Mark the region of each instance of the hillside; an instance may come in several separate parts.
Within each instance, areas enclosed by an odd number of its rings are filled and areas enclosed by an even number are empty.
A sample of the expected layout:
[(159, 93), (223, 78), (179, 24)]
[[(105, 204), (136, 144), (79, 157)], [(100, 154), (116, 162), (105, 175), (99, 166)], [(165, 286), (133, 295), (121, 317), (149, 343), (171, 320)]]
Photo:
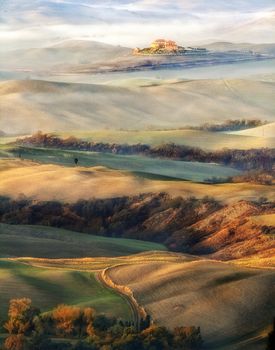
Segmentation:
[(57, 70), (61, 67), (64, 68), (71, 65), (78, 65), (111, 61), (119, 57), (131, 55), (131, 49), (119, 46), (114, 46), (94, 41), (76, 40), (68, 40), (48, 47), (24, 49), (8, 51), (1, 53), (0, 60), (0, 64), (3, 69), (16, 69), (36, 71), (47, 70)]
[(12, 159), (2, 159), (0, 162), (0, 188), (1, 194), (17, 198), (21, 194), (39, 200), (54, 200), (73, 202), (81, 199), (102, 198), (119, 197), (126, 194), (133, 195), (149, 192), (166, 192), (174, 196), (180, 195), (184, 197), (193, 196), (200, 198), (204, 197), (206, 193), (219, 201), (229, 203), (241, 200), (255, 200), (263, 196), (271, 200), (275, 201), (275, 195), (270, 186), (260, 185), (246, 183), (210, 184), (203, 184), (183, 181), (179, 181), (163, 179), (150, 179), (143, 176), (137, 177), (130, 173), (115, 170), (102, 167), (64, 167), (59, 165), (47, 164), (42, 165), (37, 163), (25, 160), (23, 161)]
[(215, 51), (219, 51), (223, 52), (235, 50), (238, 51), (252, 51), (258, 53), (268, 54), (275, 55), (275, 43), (273, 44), (263, 44), (243, 43), (242, 43), (220, 42), (215, 42), (204, 46), (208, 49)]
[(236, 132), (233, 132), (232, 134), (240, 136), (260, 137), (265, 138), (275, 138), (275, 123), (271, 123), (266, 125), (253, 128)]
[(275, 308), (272, 287), (275, 280), (275, 272), (264, 271), (242, 268), (227, 264), (202, 260), (193, 262), (175, 263), (164, 262), (132, 264), (110, 268), (107, 273), (115, 283), (121, 285), (127, 285), (134, 293), (135, 298), (152, 316), (155, 322), (172, 328), (181, 324), (187, 324), (200, 325), (206, 348), (211, 350), (226, 349), (261, 349), (264, 342), (262, 338), (266, 333), (265, 329), (271, 323)]
[(9, 152), (15, 157), (21, 155), (23, 159), (31, 160), (47, 164), (56, 164), (66, 166), (75, 167), (74, 159), (78, 158), (78, 165), (85, 167), (96, 166), (130, 172), (142, 177), (152, 177), (158, 179), (167, 178), (177, 180), (186, 180), (195, 182), (206, 183), (211, 181), (213, 174), (223, 182), (227, 181), (229, 176), (236, 176), (242, 174), (241, 171), (229, 166), (225, 166), (211, 162), (186, 161), (166, 159), (160, 159), (156, 157), (148, 157), (141, 155), (123, 155), (112, 153), (107, 153), (83, 151), (65, 150), (60, 149), (20, 147), (16, 147)]
[[(225, 260), (234, 259), (238, 259), (250, 256), (254, 258), (259, 254), (265, 251), (265, 256), (270, 258), (269, 262), (266, 260), (267, 266), (275, 266), (275, 241), (271, 239), (268, 235), (264, 233), (267, 222), (254, 219), (262, 213), (259, 207), (244, 201), (242, 201), (223, 208), (204, 219), (191, 226), (195, 231), (203, 233), (191, 249), (192, 254), (203, 253), (210, 254), (211, 258)], [(274, 223), (270, 223), (269, 226), (274, 228)]]
[[(221, 122), (231, 118), (240, 119), (258, 118), (264, 120), (274, 121), (275, 102), (273, 98), (275, 91), (275, 82), (236, 80), (205, 80), (183, 81), (176, 83), (166, 83), (156, 86), (122, 87), (116, 86), (85, 84), (59, 83), (29, 80), (31, 81), (5, 81), (0, 83), (1, 111), (0, 129), (7, 133), (32, 133), (38, 130), (49, 131), (65, 131), (108, 128), (113, 129), (120, 129), (122, 125), (127, 129), (145, 129), (149, 127), (160, 128), (176, 128), (185, 125), (199, 125), (207, 120), (211, 123)], [(267, 141), (259, 139), (254, 142), (265, 146)], [(227, 142), (222, 142), (223, 147)]]
[(131, 319), (131, 313), (130, 308), (124, 299), (116, 293), (103, 287), (96, 279), (94, 275), (88, 272), (81, 272), (62, 269), (50, 269), (34, 267), (16, 262), (4, 260), (0, 260), (0, 323), (6, 318), (9, 300), (12, 298), (19, 298), (28, 297), (32, 299), (33, 303), (43, 311), (47, 311), (59, 304), (64, 303), (72, 305), (85, 306), (92, 306), (99, 313), (106, 313), (107, 315)]
[[(250, 259), (250, 266), (264, 265), (269, 268), (275, 267), (275, 242), (273, 238), (274, 224), (259, 220), (254, 217), (275, 214), (274, 202), (266, 203), (240, 201), (227, 204), (220, 203), (209, 197), (199, 199), (192, 197), (180, 197), (174, 198), (164, 193), (148, 193), (135, 196), (129, 196), (101, 199), (78, 200), (77, 202), (63, 203), (52, 199), (46, 203), (28, 199), (21, 194), (15, 201), (10, 198), (1, 197), (0, 219), (2, 223), (10, 224), (41, 225), (62, 228), (102, 236), (135, 239), (165, 244), (168, 249), (179, 252), (203, 256), (213, 259), (224, 260)], [(58, 244), (61, 239), (65, 242), (63, 255), (68, 256), (73, 254), (80, 255), (84, 242), (94, 244), (87, 254), (97, 256), (104, 253), (112, 241), (80, 236), (82, 241), (76, 243), (73, 251), (69, 241), (59, 231), (50, 231), (32, 228), (30, 233), (26, 227), (21, 234), (27, 236), (27, 240), (37, 246), (37, 238), (42, 240), (47, 237), (48, 241), (44, 248), (40, 248), (40, 253), (55, 256), (56, 248), (50, 254), (47, 246)], [(3, 243), (10, 255), (19, 255), (17, 242), (23, 239), (13, 226), (7, 230), (12, 230), (10, 234), (16, 236), (15, 241), (9, 242), (4, 230)], [(131, 251), (140, 251), (150, 249), (150, 245), (144, 247), (144, 242), (140, 246), (134, 242), (126, 248), (127, 243), (118, 241), (117, 245), (112, 254), (117, 256), (116, 249), (123, 254), (127, 253), (127, 248)], [(56, 242), (51, 241), (55, 233), (59, 235)], [(265, 257), (264, 262), (259, 261), (258, 257)], [(25, 243), (21, 246), (28, 251), (28, 247)]]
[(10, 225), (0, 224), (0, 257), (27, 257), (29, 256), (41, 258), (78, 258), (82, 257), (115, 256), (129, 255), (145, 251), (156, 250), (167, 250), (163, 245), (147, 242), (116, 238), (109, 238), (84, 234), (55, 228), (39, 226), (17, 225)]
[[(80, 131), (58, 132), (57, 134), (63, 137), (68, 137), (73, 135), (84, 140), (97, 142), (123, 144), (136, 144), (140, 143), (154, 146), (158, 146), (162, 144), (173, 143), (180, 145), (185, 145), (193, 147), (200, 147), (209, 150), (215, 150), (224, 148), (233, 149), (243, 149), (269, 147), (275, 147), (275, 141), (271, 139), (267, 139), (260, 133), (251, 138), (249, 135), (236, 135), (232, 133), (209, 132), (200, 130), (191, 130), (187, 128), (180, 129), (168, 130), (98, 130)], [(270, 126), (272, 131), (272, 123), (267, 126), (265, 130), (269, 130)], [(249, 133), (249, 129), (245, 131)]]

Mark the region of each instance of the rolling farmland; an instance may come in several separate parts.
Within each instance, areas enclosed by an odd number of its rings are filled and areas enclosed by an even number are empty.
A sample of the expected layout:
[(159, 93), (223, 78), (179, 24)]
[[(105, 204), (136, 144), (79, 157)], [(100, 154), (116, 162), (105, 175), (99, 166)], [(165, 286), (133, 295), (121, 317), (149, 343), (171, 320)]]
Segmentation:
[(101, 166), (113, 169), (126, 171), (139, 174), (142, 176), (153, 175), (156, 179), (166, 177), (171, 179), (186, 180), (190, 180), (196, 182), (206, 182), (214, 176), (225, 180), (230, 176), (235, 176), (240, 174), (241, 172), (235, 169), (213, 163), (188, 162), (162, 159), (134, 155), (130, 156), (83, 151), (71, 151), (54, 149), (38, 148), (18, 147), (9, 151), (17, 157), (19, 153), (25, 159), (31, 160), (43, 163), (52, 164), (59, 164), (67, 166), (75, 166), (74, 159), (78, 159), (79, 165), (84, 166)]
[(91, 306), (95, 308), (98, 313), (104, 312), (108, 315), (125, 318), (130, 318), (130, 310), (124, 299), (116, 293), (103, 287), (90, 272), (84, 272), (72, 271), (64, 269), (50, 269), (40, 268), (12, 261), (0, 260), (0, 283), (1, 287), (0, 294), (0, 317), (2, 320), (7, 313), (8, 303), (11, 298), (18, 298), (27, 297), (32, 299), (34, 304), (43, 311), (47, 311), (59, 304), (64, 303), (81, 306)]

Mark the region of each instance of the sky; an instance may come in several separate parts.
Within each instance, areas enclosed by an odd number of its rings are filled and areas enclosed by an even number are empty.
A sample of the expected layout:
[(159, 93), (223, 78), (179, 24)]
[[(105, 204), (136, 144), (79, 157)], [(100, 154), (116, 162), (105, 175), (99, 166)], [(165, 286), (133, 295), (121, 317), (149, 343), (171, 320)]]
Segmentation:
[(176, 40), (181, 45), (201, 44), (216, 41), (220, 41), (266, 43), (275, 42), (275, 0), (151, 0), (13, 0), (0, 0), (0, 50), (47, 46), (65, 40), (77, 39), (93, 40), (130, 47), (144, 47), (153, 40), (160, 37)]

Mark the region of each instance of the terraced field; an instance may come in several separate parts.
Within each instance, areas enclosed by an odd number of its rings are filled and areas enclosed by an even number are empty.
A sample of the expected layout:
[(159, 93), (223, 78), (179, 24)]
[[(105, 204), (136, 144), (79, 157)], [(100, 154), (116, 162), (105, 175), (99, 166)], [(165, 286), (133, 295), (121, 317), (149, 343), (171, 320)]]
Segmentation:
[(51, 227), (20, 225), (12, 225), (0, 224), (0, 257), (30, 257), (28, 256), (43, 258), (73, 258), (107, 256), (107, 257), (128, 255), (146, 251), (156, 250), (166, 250), (165, 246), (160, 244), (129, 239), (113, 238), (109, 238), (80, 233)]

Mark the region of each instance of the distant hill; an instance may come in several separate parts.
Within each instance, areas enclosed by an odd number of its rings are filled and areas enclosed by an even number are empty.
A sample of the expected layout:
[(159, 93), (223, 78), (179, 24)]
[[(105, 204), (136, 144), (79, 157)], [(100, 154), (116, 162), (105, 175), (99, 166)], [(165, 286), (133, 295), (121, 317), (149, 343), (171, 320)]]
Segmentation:
[(63, 68), (71, 65), (80, 65), (101, 62), (116, 59), (114, 58), (126, 56), (131, 54), (131, 49), (119, 46), (115, 46), (93, 41), (77, 40), (68, 40), (52, 46), (43, 48), (35, 48), (18, 50), (1, 53), (0, 60), (0, 65), (6, 69), (24, 69), (33, 71), (35, 70), (52, 69), (50, 70), (57, 69), (61, 65)]
[(242, 43), (220, 42), (216, 42), (206, 45), (204, 45), (208, 50), (225, 52), (228, 51), (251, 51), (264, 54), (268, 54), (275, 55), (275, 43), (269, 44), (263, 44), (243, 43)]
[[(77, 40), (68, 40), (48, 47), (23, 49), (3, 52), (0, 56), (0, 64), (3, 76), (7, 75), (9, 70), (19, 75), (22, 70), (33, 74), (39, 72), (39, 76), (46, 76), (46, 72), (84, 73), (113, 71), (145, 70), (158, 68), (159, 69), (178, 66), (178, 67), (203, 66), (232, 62), (238, 62), (241, 60), (253, 60), (256, 58), (249, 52), (252, 51), (262, 54), (275, 55), (275, 44), (236, 44), (225, 42), (219, 42), (203, 46), (210, 51), (227, 52), (225, 55), (216, 55), (213, 52), (208, 55), (199, 53), (195, 54), (178, 55), (149, 55), (151, 56), (133, 55), (132, 48), (117, 46), (95, 41)], [(239, 53), (233, 53), (229, 51), (239, 51)]]

